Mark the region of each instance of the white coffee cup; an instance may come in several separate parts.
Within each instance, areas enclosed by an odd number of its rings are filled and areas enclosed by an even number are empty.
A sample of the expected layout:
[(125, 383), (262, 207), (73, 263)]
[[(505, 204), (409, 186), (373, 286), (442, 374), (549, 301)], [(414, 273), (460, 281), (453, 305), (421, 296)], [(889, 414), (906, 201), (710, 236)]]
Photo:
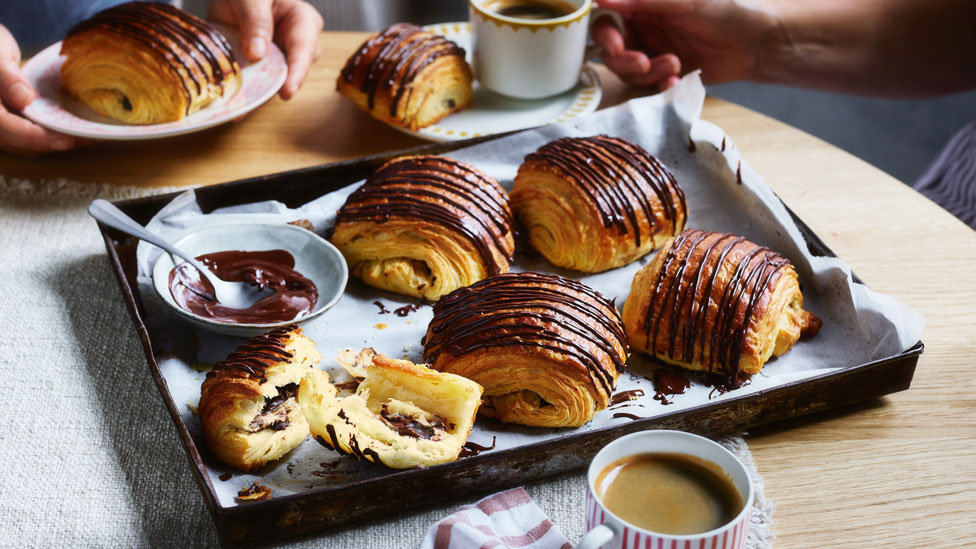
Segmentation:
[(469, 0), (474, 74), (482, 86), (500, 94), (521, 99), (539, 99), (565, 92), (577, 84), (584, 61), (598, 52), (595, 46), (587, 45), (590, 18), (609, 16), (618, 28), (623, 29), (623, 22), (618, 13), (593, 7), (592, 0), (560, 0), (576, 10), (567, 15), (553, 19), (533, 20), (504, 16), (489, 8), (499, 0)]
[[(674, 547), (693, 549), (717, 548), (728, 549), (739, 549), (745, 547), (754, 494), (746, 468), (733, 454), (720, 445), (706, 438), (680, 431), (662, 430), (651, 430), (631, 434), (617, 439), (606, 446), (595, 456), (588, 469), (587, 482), (586, 523), (587, 533), (576, 549), (593, 549), (600, 547), (631, 549)], [(673, 535), (651, 532), (624, 521), (605, 507), (596, 495), (596, 482), (599, 475), (609, 464), (623, 458), (642, 453), (672, 453), (689, 455), (714, 463), (728, 474), (744, 502), (743, 508), (734, 519), (719, 528), (698, 534), (686, 535)]]

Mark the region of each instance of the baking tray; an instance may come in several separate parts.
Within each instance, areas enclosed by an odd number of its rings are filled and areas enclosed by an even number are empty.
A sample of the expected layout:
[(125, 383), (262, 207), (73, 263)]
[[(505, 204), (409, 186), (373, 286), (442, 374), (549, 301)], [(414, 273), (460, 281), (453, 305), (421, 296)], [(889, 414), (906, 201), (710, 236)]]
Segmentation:
[[(222, 545), (228, 547), (270, 542), (350, 522), (489, 491), (495, 491), (570, 470), (582, 468), (603, 445), (626, 434), (651, 428), (677, 429), (714, 436), (874, 398), (908, 389), (924, 346), (921, 341), (900, 354), (737, 397), (728, 395), (721, 401), (601, 429), (574, 434), (514, 448), (490, 452), (433, 467), (394, 471), (372, 478), (232, 507), (221, 507), (197, 445), (182, 418), (160, 370), (145, 319), (146, 312), (136, 279), (136, 239), (99, 224), (120, 288), (144, 348), (150, 371), (176, 428)], [(358, 159), (267, 175), (196, 189), (196, 200), (205, 213), (221, 207), (266, 200), (277, 200), (293, 208), (366, 177), (389, 159), (408, 154), (441, 154), (499, 137), (492, 136), (445, 144), (434, 144)], [(179, 193), (116, 202), (115, 205), (144, 225)], [(833, 257), (833, 253), (813, 231), (788, 208), (812, 254)]]

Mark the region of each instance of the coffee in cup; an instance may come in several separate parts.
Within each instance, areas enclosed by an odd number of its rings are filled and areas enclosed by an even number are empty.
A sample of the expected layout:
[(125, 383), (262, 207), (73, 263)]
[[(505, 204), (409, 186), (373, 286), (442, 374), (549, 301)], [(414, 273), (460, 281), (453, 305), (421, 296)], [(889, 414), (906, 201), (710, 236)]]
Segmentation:
[(720, 527), (732, 521), (743, 508), (743, 500), (729, 475), (717, 465), (709, 461), (692, 455), (673, 453), (640, 453), (621, 458), (610, 463), (598, 474), (596, 482), (596, 495), (607, 509), (625, 521), (646, 530), (668, 534), (685, 535), (706, 532)]
[(500, 15), (517, 19), (538, 20), (554, 19), (568, 15), (576, 11), (576, 7), (566, 1), (558, 0), (489, 0), (484, 7), (489, 10)]
[(685, 432), (666, 430), (648, 430), (621, 437), (606, 446), (594, 457), (587, 474), (586, 521), (587, 533), (576, 549), (617, 548), (674, 547), (740, 549), (745, 547), (754, 495), (747, 469), (731, 452), (711, 440)]

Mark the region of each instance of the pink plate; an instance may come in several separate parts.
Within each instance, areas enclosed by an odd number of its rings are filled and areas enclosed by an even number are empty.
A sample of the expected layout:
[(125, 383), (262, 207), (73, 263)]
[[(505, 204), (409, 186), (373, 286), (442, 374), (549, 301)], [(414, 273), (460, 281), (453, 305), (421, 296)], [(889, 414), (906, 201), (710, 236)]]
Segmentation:
[(35, 89), (38, 97), (22, 112), (25, 116), (39, 125), (66, 134), (104, 140), (134, 140), (160, 138), (194, 132), (218, 125), (234, 119), (254, 109), (269, 100), (283, 85), (287, 72), (287, 65), (282, 51), (272, 43), (264, 59), (255, 63), (248, 62), (243, 54), (237, 34), (233, 29), (215, 25), (227, 37), (242, 68), (242, 88), (227, 101), (219, 100), (180, 121), (153, 125), (127, 125), (100, 115), (62, 91), (60, 84), (60, 68), (65, 58), (59, 55), (61, 42), (56, 43), (38, 53), (23, 66), (23, 74)]

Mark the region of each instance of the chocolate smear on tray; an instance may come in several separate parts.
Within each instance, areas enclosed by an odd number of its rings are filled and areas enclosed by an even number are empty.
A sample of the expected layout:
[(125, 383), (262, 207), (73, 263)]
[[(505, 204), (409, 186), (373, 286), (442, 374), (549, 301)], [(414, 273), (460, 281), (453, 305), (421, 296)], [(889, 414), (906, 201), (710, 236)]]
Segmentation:
[(406, 317), (411, 313), (420, 309), (425, 304), (409, 304), (402, 307), (395, 309), (394, 312), (397, 316), (402, 317)]
[(378, 315), (379, 314), (389, 314), (391, 311), (386, 308), (385, 304), (378, 300), (373, 301), (374, 306), (375, 304), (379, 309)]
[(614, 406), (635, 400), (645, 395), (644, 391), (640, 389), (636, 389), (632, 390), (624, 391), (614, 394), (611, 399), (609, 406)]
[(226, 481), (232, 478), (233, 474), (229, 472), (219, 475), (219, 480), (224, 481)]
[(673, 404), (673, 399), (668, 399), (675, 395), (685, 393), (690, 386), (690, 381), (680, 373), (675, 371), (663, 368), (659, 368), (653, 372), (652, 381), (656, 392), (653, 398), (665, 405)]
[(497, 436), (493, 436), (493, 438), (491, 446), (483, 446), (470, 441), (465, 442), (457, 458), (472, 457), (478, 455), (483, 451), (492, 450), (495, 448), (497, 440)]
[(638, 420), (643, 419), (642, 417), (632, 414), (624, 412), (619, 412), (613, 414), (612, 418), (616, 419), (619, 418), (625, 418), (633, 420)]

